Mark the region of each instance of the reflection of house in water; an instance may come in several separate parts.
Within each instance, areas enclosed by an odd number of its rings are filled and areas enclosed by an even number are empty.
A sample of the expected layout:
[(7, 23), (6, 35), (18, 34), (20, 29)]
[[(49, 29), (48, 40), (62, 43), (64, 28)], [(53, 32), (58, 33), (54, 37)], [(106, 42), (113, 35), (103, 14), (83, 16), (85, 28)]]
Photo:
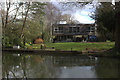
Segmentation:
[(95, 65), (95, 57), (83, 56), (57, 56), (59, 57), (55, 56), (52, 58), (53, 65), (54, 64), (56, 66), (68, 66), (66, 67), (75, 66), (91, 66)]
[(84, 38), (88, 37), (88, 35), (96, 35), (96, 29), (95, 24), (67, 24), (64, 22), (62, 23), (54, 24), (52, 30), (54, 38), (54, 41), (81, 41), (81, 40), (83, 37), (84, 35)]

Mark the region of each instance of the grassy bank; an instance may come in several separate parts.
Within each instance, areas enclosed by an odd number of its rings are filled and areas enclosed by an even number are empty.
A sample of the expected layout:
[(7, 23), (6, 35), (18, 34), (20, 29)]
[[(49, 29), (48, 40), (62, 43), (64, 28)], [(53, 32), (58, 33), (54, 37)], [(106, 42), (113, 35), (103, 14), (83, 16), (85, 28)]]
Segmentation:
[(110, 50), (108, 49), (113, 48), (115, 43), (113, 42), (99, 42), (91, 43), (87, 43), (73, 42), (67, 42), (63, 43), (46, 43), (46, 46), (49, 48), (54, 47), (55, 49), (64, 50), (70, 51), (72, 47), (73, 52), (74, 51), (82, 51), (86, 50), (86, 48), (89, 50)]

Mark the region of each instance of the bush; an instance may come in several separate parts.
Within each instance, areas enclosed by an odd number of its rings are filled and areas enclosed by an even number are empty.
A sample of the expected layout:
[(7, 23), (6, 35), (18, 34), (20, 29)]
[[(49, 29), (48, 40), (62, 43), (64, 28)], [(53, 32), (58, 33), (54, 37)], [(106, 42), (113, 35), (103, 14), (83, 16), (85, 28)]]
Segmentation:
[(13, 45), (17, 45), (15, 46), (20, 45), (21, 45), (21, 41), (20, 38), (15, 38), (13, 41)]

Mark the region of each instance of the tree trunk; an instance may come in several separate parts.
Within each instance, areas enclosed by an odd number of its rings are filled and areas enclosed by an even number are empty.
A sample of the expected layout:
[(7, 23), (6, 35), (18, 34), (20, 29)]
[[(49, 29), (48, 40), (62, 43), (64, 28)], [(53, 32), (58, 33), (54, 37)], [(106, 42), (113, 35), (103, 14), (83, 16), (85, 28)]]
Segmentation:
[(120, 53), (120, 2), (116, 2), (115, 6), (116, 12), (115, 19), (116, 17), (116, 22), (115, 29), (116, 27), (115, 32), (115, 49), (117, 53)]
[(6, 2), (7, 8), (6, 16), (5, 23), (5, 29), (7, 27), (9, 14), (10, 6), (11, 5), (10, 1), (8, 2)]
[(22, 30), (20, 36), (21, 39), (24, 31), (24, 29), (25, 25), (28, 14), (28, 13), (30, 6), (30, 2), (29, 2), (27, 11), (26, 12), (25, 19), (23, 23)]
[(9, 22), (13, 23), (15, 20), (17, 16), (18, 10), (19, 12), (20, 5), (19, 8), (17, 8), (15, 15), (12, 21), (11, 19)]

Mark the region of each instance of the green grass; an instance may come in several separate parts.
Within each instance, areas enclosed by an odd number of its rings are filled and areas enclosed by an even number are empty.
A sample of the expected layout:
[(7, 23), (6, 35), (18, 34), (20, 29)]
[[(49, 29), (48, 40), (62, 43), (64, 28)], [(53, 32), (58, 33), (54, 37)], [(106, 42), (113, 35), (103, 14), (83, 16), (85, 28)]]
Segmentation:
[(65, 50), (70, 51), (72, 47), (73, 52), (74, 50), (77, 51), (82, 51), (87, 49), (85, 48), (91, 49), (100, 50), (104, 50), (102, 49), (107, 50), (109, 50), (107, 49), (113, 48), (115, 43), (113, 42), (102, 42), (88, 43), (74, 42), (67, 42), (63, 43), (46, 43), (47, 48), (55, 47), (55, 49)]

